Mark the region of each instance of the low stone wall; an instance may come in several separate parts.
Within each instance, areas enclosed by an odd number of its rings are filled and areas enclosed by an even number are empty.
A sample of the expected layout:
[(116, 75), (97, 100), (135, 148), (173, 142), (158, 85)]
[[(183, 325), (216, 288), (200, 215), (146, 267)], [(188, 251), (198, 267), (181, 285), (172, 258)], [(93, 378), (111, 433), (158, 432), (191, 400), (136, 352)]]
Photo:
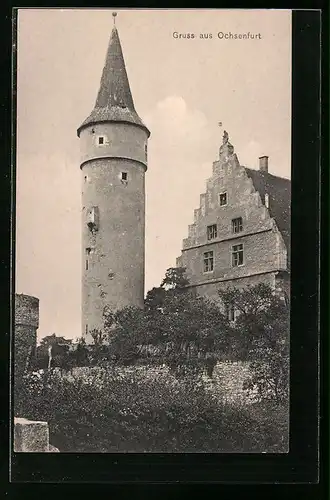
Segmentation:
[[(249, 404), (255, 402), (258, 398), (257, 389), (248, 391), (243, 389), (244, 382), (251, 376), (250, 367), (250, 362), (246, 361), (224, 361), (218, 362), (214, 370), (212, 380), (205, 375), (203, 378), (207, 389), (213, 394), (227, 402), (233, 404)], [(158, 373), (168, 371), (167, 367), (147, 367), (130, 367), (122, 368), (122, 371), (127, 373), (130, 371), (139, 371), (149, 376), (157, 376)], [(97, 367), (79, 367), (72, 370), (72, 376), (78, 376), (86, 379), (104, 369)]]
[(231, 404), (247, 404), (255, 402), (257, 398), (257, 390), (253, 391), (247, 391), (243, 389), (244, 382), (251, 376), (250, 367), (250, 363), (247, 361), (225, 361), (217, 363), (217, 364), (214, 370), (212, 379), (205, 380), (209, 390)]
[(56, 448), (49, 444), (49, 428), (47, 422), (39, 421), (33, 421), (22, 418), (14, 418), (14, 452), (58, 452), (60, 451)]

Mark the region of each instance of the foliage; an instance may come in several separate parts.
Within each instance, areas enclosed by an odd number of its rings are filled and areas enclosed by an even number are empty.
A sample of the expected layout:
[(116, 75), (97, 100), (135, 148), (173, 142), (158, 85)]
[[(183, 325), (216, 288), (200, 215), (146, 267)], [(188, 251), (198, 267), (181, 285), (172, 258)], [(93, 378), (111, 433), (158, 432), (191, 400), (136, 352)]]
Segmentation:
[[(75, 343), (70, 339), (52, 334), (41, 339), (40, 344), (36, 350), (36, 355), (30, 368), (32, 370), (47, 369), (49, 364), (49, 358), (51, 354), (51, 367), (55, 367), (63, 369), (70, 369), (76, 366), (83, 366), (88, 364), (88, 349), (83, 338), (78, 339)], [(51, 353), (49, 351), (50, 346), (51, 348)]]
[(93, 329), (90, 333), (93, 340), (95, 346), (98, 347), (102, 346), (107, 337), (106, 333), (102, 332), (102, 331), (97, 329)]
[(250, 367), (252, 374), (251, 378), (246, 381), (245, 388), (250, 389), (257, 386), (261, 399), (274, 399), (279, 402), (287, 401), (288, 395), (289, 369), (289, 310), (288, 303), (272, 290), (270, 286), (260, 284), (255, 286), (249, 286), (242, 290), (229, 289), (220, 293), (221, 298), (226, 305), (232, 304), (239, 313), (234, 325), (231, 326), (233, 344), (240, 355), (241, 359), (248, 359), (252, 361)]
[(114, 360), (119, 364), (133, 364), (138, 362), (161, 364), (166, 364), (177, 376), (184, 376), (188, 373), (197, 373), (205, 371), (211, 376), (219, 354), (227, 348), (228, 338), (224, 318), (218, 306), (204, 298), (195, 296), (188, 290), (182, 288), (187, 282), (183, 275), (184, 269), (168, 270), (162, 284), (167, 286), (166, 290), (162, 287), (153, 289), (147, 296), (145, 310), (129, 307), (115, 313), (105, 323), (105, 327), (109, 332), (109, 349), (114, 355)]
[(165, 276), (161, 283), (160, 287), (155, 287), (148, 291), (145, 301), (145, 308), (147, 311), (156, 310), (161, 311), (165, 299), (169, 291), (175, 291), (176, 293), (184, 291), (186, 286), (189, 285), (189, 281), (185, 275), (185, 268), (181, 267), (176, 268), (168, 268), (166, 271)]
[(68, 366), (67, 355), (72, 345), (72, 339), (67, 339), (61, 336), (57, 336), (54, 332), (53, 334), (46, 336), (41, 339), (40, 344), (36, 349), (35, 358), (31, 365), (31, 369), (40, 369), (47, 368), (49, 361), (49, 348), (51, 348), (51, 360), (52, 366), (56, 366), (64, 368)]
[(184, 268), (173, 269), (169, 268), (161, 286), (150, 291), (147, 295), (144, 309), (128, 307), (114, 313), (107, 312), (104, 331), (92, 330), (93, 345), (87, 345), (82, 338), (75, 345), (69, 340), (53, 335), (44, 338), (38, 348), (37, 357), (34, 369), (48, 368), (48, 345), (52, 346), (52, 362), (51, 366), (70, 370), (77, 366), (99, 366), (114, 365), (119, 366), (142, 365), (165, 365), (178, 377), (205, 373), (211, 378), (217, 361), (224, 359), (241, 360), (249, 360), (251, 375), (245, 382), (245, 389), (258, 391), (260, 400), (272, 399), (280, 403), (285, 402), (288, 397), (289, 359), (289, 311), (288, 304), (275, 294), (269, 286), (262, 284), (254, 286), (249, 286), (242, 290), (232, 288), (219, 292), (220, 298), (225, 306), (233, 305), (239, 314), (234, 323), (229, 321), (223, 314), (217, 304), (201, 297), (197, 297), (186, 287), (187, 281)]
[[(49, 421), (52, 443), (62, 451), (127, 452), (234, 452), (287, 452), (288, 437), (289, 308), (267, 285), (250, 286), (242, 290), (232, 288), (219, 293), (224, 306), (232, 304), (239, 313), (234, 323), (229, 321), (214, 302), (196, 296), (187, 288), (183, 268), (178, 271), (168, 270), (161, 286), (150, 291), (147, 295), (144, 309), (128, 307), (114, 313), (107, 311), (104, 331), (92, 331), (94, 345), (86, 345), (83, 338), (69, 345), (51, 335), (39, 348), (46, 350), (51, 343), (54, 351), (53, 367), (67, 368), (67, 371), (52, 369), (30, 374), (15, 384), (15, 415)], [(211, 378), (217, 360), (224, 359), (249, 360), (251, 375), (245, 382), (245, 388), (259, 391), (259, 402), (238, 407), (227, 402), (219, 381), (205, 379), (200, 375), (206, 372)], [(56, 355), (56, 348), (63, 350)]]
[(162, 281), (161, 286), (167, 290), (172, 289), (182, 289), (189, 285), (189, 281), (185, 275), (186, 269), (183, 267), (173, 267), (175, 268), (170, 268), (166, 270), (165, 276)]
[(44, 347), (48, 349), (49, 346), (57, 346), (66, 345), (70, 346), (72, 343), (72, 339), (67, 339), (64, 337), (60, 336), (56, 336), (55, 332), (53, 334), (43, 337), (40, 342), (40, 347), (42, 348)]
[(164, 301), (166, 292), (164, 288), (162, 287), (153, 287), (149, 292), (148, 290), (145, 300), (144, 304), (146, 310), (161, 310), (162, 305)]
[[(283, 429), (272, 419), (268, 409), (256, 408), (235, 408), (225, 404), (207, 393), (200, 377), (188, 377), (178, 380), (165, 369), (140, 369), (132, 367), (127, 369), (111, 368), (96, 368), (76, 369), (70, 374), (62, 375), (54, 369), (47, 372), (30, 374), (22, 385), (15, 386), (15, 398), (18, 404), (18, 413), (26, 418), (48, 421), (50, 428), (51, 442), (63, 452), (197, 452), (286, 451), (286, 442), (281, 442)], [(265, 411), (269, 418), (265, 421)]]

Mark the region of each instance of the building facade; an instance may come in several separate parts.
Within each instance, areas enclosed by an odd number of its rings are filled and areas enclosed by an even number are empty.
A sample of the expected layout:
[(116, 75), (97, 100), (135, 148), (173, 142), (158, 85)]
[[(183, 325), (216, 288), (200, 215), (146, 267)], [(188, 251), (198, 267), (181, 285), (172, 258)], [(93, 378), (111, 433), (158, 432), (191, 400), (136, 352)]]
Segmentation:
[(114, 24), (111, 35), (99, 89), (94, 109), (77, 131), (81, 148), (82, 196), (82, 326), (83, 335), (87, 342), (91, 341), (91, 330), (102, 329), (104, 324), (104, 314), (107, 309), (113, 311), (128, 306), (143, 307), (144, 297), (145, 253), (145, 173), (147, 169), (147, 143), (150, 133), (136, 112), (127, 75), (124, 59), (117, 29)]
[(200, 207), (194, 211), (194, 222), (188, 227), (188, 237), (183, 240), (181, 256), (177, 260), (177, 267), (185, 267), (190, 286), (196, 293), (214, 300), (219, 300), (218, 290), (223, 290), (231, 286), (240, 288), (261, 283), (265, 283), (284, 292), (289, 298), (290, 278), (290, 212), (291, 184), (290, 180), (274, 176), (268, 172), (268, 156), (259, 157), (259, 170), (252, 170), (241, 165), (229, 140), (228, 133), (224, 132), (223, 142), (219, 151), (219, 159), (213, 163), (213, 174), (207, 181), (206, 192), (200, 195)]

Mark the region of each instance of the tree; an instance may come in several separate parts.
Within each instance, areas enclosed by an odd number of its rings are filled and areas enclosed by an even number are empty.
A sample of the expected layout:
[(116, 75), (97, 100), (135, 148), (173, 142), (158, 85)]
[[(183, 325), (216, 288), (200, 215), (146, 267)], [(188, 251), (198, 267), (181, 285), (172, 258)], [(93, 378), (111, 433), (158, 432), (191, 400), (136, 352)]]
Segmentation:
[(269, 286), (265, 284), (253, 285), (240, 290), (233, 288), (218, 293), (225, 305), (232, 305), (238, 314), (235, 324), (231, 326), (232, 336), (237, 356), (242, 359), (250, 359), (251, 363), (252, 377), (245, 383), (247, 390), (257, 386), (260, 397), (264, 399), (275, 399), (277, 403), (287, 400), (288, 394), (289, 368), (289, 321), (290, 315), (288, 301), (279, 295)]
[(167, 290), (176, 289), (174, 290), (183, 289), (189, 285), (189, 281), (185, 275), (187, 269), (183, 267), (171, 267), (166, 270), (165, 276), (161, 283), (161, 287), (165, 288)]
[(85, 339), (82, 337), (78, 339), (74, 350), (70, 352), (70, 356), (72, 360), (72, 365), (75, 366), (87, 366), (89, 363), (88, 352), (88, 348), (87, 348)]
[(152, 326), (151, 330), (154, 342), (161, 348), (161, 356), (169, 367), (178, 374), (184, 374), (188, 372), (198, 372), (205, 371), (212, 377), (214, 367), (218, 359), (228, 347), (228, 337), (224, 317), (218, 305), (202, 297), (196, 297), (190, 292), (181, 293), (180, 289), (170, 289), (165, 298), (161, 315), (156, 316), (154, 312), (150, 317)]
[(42, 338), (40, 344), (37, 348), (36, 353), (36, 359), (34, 365), (34, 369), (38, 369), (42, 368), (44, 369), (48, 368), (50, 363), (50, 367), (57, 367), (62, 368), (66, 367), (68, 355), (69, 350), (72, 345), (72, 339), (67, 339), (61, 336), (57, 336), (54, 332), (53, 334), (46, 336)]
[(107, 337), (106, 333), (101, 331), (102, 330), (94, 329), (90, 332), (90, 333), (93, 339), (94, 345), (98, 347), (102, 346)]
[(49, 346), (60, 345), (66, 345), (70, 346), (72, 343), (72, 339), (67, 339), (64, 337), (60, 336), (56, 336), (55, 332), (53, 334), (43, 337), (40, 342), (40, 347), (44, 347), (48, 348)]
[(189, 281), (185, 275), (186, 268), (182, 267), (177, 268), (168, 268), (162, 281), (160, 287), (154, 287), (147, 293), (145, 301), (145, 307), (147, 311), (156, 310), (161, 311), (166, 296), (171, 292), (177, 293), (181, 291), (186, 291), (187, 284), (189, 286)]
[(196, 298), (192, 292), (187, 288), (188, 281), (185, 276), (185, 268), (169, 268), (166, 273), (160, 287), (155, 287), (147, 294), (145, 302), (145, 310), (133, 308), (126, 308), (107, 318), (106, 328), (113, 328), (109, 337), (109, 345), (117, 362), (131, 364), (140, 361), (151, 363), (165, 364), (178, 375), (206, 371), (211, 377), (218, 357), (226, 347), (228, 340), (226, 333), (224, 318), (218, 306), (204, 298)]
[(142, 309), (134, 307), (126, 307), (108, 316), (105, 320), (105, 330), (108, 334), (108, 347), (111, 358), (115, 363), (126, 365), (131, 364), (135, 364), (140, 357), (141, 347), (144, 343), (146, 328), (145, 314)]
[(165, 297), (165, 293), (166, 293), (165, 289), (162, 287), (153, 287), (149, 292), (148, 290), (144, 303), (146, 310), (161, 310)]

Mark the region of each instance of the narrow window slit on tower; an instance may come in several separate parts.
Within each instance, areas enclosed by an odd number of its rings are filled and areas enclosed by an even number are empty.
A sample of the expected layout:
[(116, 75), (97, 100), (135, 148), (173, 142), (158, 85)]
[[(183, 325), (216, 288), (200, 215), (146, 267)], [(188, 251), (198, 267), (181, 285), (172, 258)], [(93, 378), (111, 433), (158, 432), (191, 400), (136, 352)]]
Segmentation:
[(91, 253), (91, 250), (93, 250), (89, 247), (86, 248), (86, 252), (85, 269), (88, 270), (89, 268), (89, 257)]
[(265, 193), (265, 198), (264, 196), (265, 204), (266, 208), (269, 208), (269, 197), (268, 193)]

